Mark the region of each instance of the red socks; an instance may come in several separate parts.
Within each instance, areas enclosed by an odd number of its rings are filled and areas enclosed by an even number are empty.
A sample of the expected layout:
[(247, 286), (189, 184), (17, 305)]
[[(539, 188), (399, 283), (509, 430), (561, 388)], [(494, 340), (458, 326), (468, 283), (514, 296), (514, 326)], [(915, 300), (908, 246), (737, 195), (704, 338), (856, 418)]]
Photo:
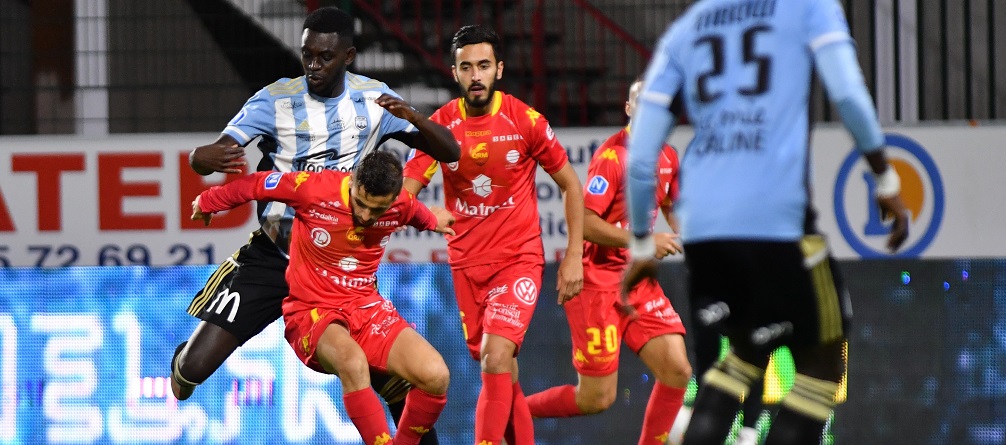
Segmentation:
[(423, 435), (430, 430), (438, 418), (445, 406), (447, 401), (446, 395), (431, 395), (417, 388), (412, 388), (405, 398), (405, 405), (394, 440), (395, 445), (418, 445)]
[(534, 427), (531, 413), (529, 409), (528, 403), (518, 381), (512, 385), (513, 389), (513, 400), (510, 418), (505, 431), (504, 437), (508, 445), (534, 445)]
[(387, 423), (384, 406), (371, 388), (369, 387), (364, 389), (344, 394), (344, 404), (348, 415), (358, 430), (365, 444), (384, 443), (391, 443), (390, 429)]
[(482, 372), (482, 387), (478, 398), (475, 415), (475, 445), (500, 445), (510, 416), (503, 413), (510, 413), (513, 401), (513, 384), (511, 380), (511, 373), (491, 374)]
[(663, 445), (666, 441), (671, 427), (683, 403), (686, 388), (676, 388), (667, 386), (656, 380), (648, 402), (643, 421), (642, 431), (638, 445)]
[(583, 415), (576, 403), (575, 386), (571, 385), (564, 385), (551, 388), (541, 392), (528, 396), (526, 400), (532, 416), (540, 418), (569, 417)]

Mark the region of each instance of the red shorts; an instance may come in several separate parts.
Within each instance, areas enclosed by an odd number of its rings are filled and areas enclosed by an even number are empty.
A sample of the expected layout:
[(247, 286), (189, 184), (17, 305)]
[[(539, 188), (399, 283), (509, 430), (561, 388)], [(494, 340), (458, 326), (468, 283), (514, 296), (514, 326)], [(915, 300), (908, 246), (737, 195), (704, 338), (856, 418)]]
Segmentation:
[(387, 372), (387, 362), (391, 347), (398, 335), (409, 325), (398, 313), (391, 301), (385, 300), (371, 306), (349, 309), (303, 307), (291, 310), (285, 304), (284, 318), (286, 327), (285, 337), (300, 360), (313, 370), (327, 374), (317, 359), (316, 350), (320, 337), (330, 324), (336, 323), (346, 327), (352, 337), (361, 347), (365, 353), (370, 367), (381, 372)]
[(452, 276), (466, 342), (472, 357), (479, 361), (482, 338), (485, 333), (498, 335), (513, 341), (517, 346), (515, 354), (519, 351), (537, 303), (540, 289), (543, 266), (535, 261), (519, 259), (512, 262), (472, 266), (452, 270)]
[(564, 305), (573, 343), (573, 365), (579, 374), (595, 377), (609, 375), (618, 370), (618, 359), (622, 340), (634, 352), (638, 354), (645, 344), (653, 338), (667, 334), (684, 334), (685, 330), (680, 318), (655, 280), (646, 280), (635, 287), (630, 295), (630, 302), (637, 310), (639, 317), (633, 321), (620, 310), (621, 302), (619, 288), (584, 288), (580, 294)]

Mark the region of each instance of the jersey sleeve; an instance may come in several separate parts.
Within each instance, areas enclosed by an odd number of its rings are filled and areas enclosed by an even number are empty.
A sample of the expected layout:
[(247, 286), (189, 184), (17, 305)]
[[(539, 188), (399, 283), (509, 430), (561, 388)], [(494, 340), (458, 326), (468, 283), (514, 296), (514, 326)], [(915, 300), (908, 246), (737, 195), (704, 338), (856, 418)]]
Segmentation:
[(409, 159), (406, 163), (404, 169), (404, 177), (414, 179), (422, 183), (424, 187), (428, 185), (438, 169), (438, 162), (429, 155), (415, 149), (410, 150)]
[(806, 40), (810, 49), (815, 52), (820, 48), (830, 43), (852, 41), (844, 11), (838, 0), (817, 0), (807, 2), (804, 22), (806, 26)]
[(437, 226), (437, 221), (436, 217), (423, 203), (418, 200), (410, 193), (405, 194), (409, 209), (408, 212), (410, 215), (408, 219), (405, 223), (420, 230), (434, 230)]
[(525, 128), (527, 132), (531, 155), (547, 173), (552, 174), (558, 171), (568, 163), (568, 156), (564, 148), (557, 139), (546, 118), (532, 108), (528, 108), (525, 114), (527, 121)]
[(283, 202), (294, 208), (298, 207), (304, 202), (310, 188), (308, 184), (315, 175), (311, 173), (302, 171), (285, 173), (277, 172), (257, 172), (226, 184), (212, 187), (200, 194), (200, 208), (205, 212), (214, 213), (232, 209), (252, 200), (273, 201)]
[(674, 47), (678, 33), (676, 25), (672, 24), (661, 38), (654, 53), (653, 58), (647, 67), (644, 77), (644, 81), (639, 100), (650, 102), (664, 108), (669, 108), (675, 96), (683, 85), (684, 79), (684, 71), (675, 58)]
[(592, 159), (588, 167), (587, 180), (584, 186), (584, 201), (585, 209), (592, 211), (601, 217), (605, 217), (611, 209), (615, 201), (618, 189), (623, 181), (623, 169), (616, 152), (609, 147), (599, 155)]
[(260, 90), (248, 100), (227, 125), (222, 133), (231, 136), (242, 146), (246, 145), (257, 136), (264, 135), (276, 135), (274, 101), (267, 87)]

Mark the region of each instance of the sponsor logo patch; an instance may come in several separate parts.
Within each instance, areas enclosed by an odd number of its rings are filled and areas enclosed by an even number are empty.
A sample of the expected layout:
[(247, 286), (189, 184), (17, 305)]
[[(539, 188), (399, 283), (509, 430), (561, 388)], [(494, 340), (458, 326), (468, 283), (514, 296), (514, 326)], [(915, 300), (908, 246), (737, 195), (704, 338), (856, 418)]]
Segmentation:
[(313, 243), (319, 247), (323, 248), (329, 245), (331, 240), (331, 236), (329, 232), (322, 228), (314, 228), (311, 232), (311, 236)]
[(603, 176), (597, 175), (590, 179), (588, 185), (587, 190), (590, 194), (599, 195), (603, 195), (608, 189), (609, 183)]
[(513, 285), (513, 294), (522, 302), (526, 304), (531, 305), (535, 303), (537, 298), (537, 288), (535, 283), (531, 278), (523, 277), (516, 280)]
[(473, 191), (475, 194), (484, 198), (488, 196), (492, 193), (492, 183), (491, 178), (481, 174), (472, 180), (473, 187)]
[(283, 174), (279, 172), (275, 172), (268, 175), (265, 180), (264, 184), (264, 188), (268, 190), (275, 189), (278, 185)]

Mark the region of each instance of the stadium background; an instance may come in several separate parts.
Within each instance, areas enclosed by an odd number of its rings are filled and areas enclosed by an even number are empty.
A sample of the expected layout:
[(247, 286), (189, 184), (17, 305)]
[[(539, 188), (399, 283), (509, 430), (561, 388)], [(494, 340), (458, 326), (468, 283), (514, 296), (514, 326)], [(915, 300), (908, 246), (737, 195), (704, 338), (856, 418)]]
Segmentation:
[[(360, 57), (352, 70), (384, 80), (419, 108), (428, 112), (455, 95), (445, 70), (447, 41), (459, 24), (481, 21), (494, 24), (505, 37), (506, 69), (502, 88), (540, 109), (557, 127), (613, 126), (624, 123), (621, 109), (628, 83), (643, 68), (656, 37), (691, 2), (608, 0), (401, 0), (397, 1), (191, 0), (136, 2), (125, 0), (0, 0), (0, 148), (17, 140), (5, 136), (93, 138), (111, 134), (219, 131), (251, 93), (277, 78), (298, 75), (297, 38), (305, 11), (330, 2), (353, 12), (358, 18)], [(212, 269), (206, 266), (21, 268), (0, 269), (0, 443), (328, 443), (354, 443), (355, 433), (341, 413), (337, 384), (305, 369), (293, 360), (276, 327), (237, 354), (188, 402), (177, 404), (163, 392), (171, 350), (195, 325), (183, 308)], [(1006, 264), (999, 258), (843, 259), (857, 314), (850, 344), (849, 402), (839, 408), (833, 430), (838, 443), (992, 444), (1006, 441), (1006, 309)], [(990, 0), (843, 0), (867, 79), (884, 123), (927, 127), (996, 126), (1006, 112), (1006, 6)], [(439, 264), (392, 264), (381, 269), (380, 286), (446, 357), (453, 373), (450, 403), (440, 424), (444, 443), (467, 443), (477, 386), (476, 365), (462, 349), (446, 266)], [(619, 403), (605, 414), (587, 418), (536, 422), (540, 444), (619, 443), (635, 435), (653, 379), (630, 353), (623, 358)], [(522, 383), (528, 392), (576, 379), (569, 361), (569, 331), (551, 295), (543, 294), (522, 360)], [(681, 263), (665, 264), (662, 279), (677, 309), (687, 315)], [(818, 90), (813, 99), (813, 115), (819, 123), (835, 120)], [(15, 234), (0, 231), (0, 248), (14, 241)], [(551, 289), (555, 269), (546, 269), (544, 289)], [(6, 189), (7, 201), (20, 199)]]

